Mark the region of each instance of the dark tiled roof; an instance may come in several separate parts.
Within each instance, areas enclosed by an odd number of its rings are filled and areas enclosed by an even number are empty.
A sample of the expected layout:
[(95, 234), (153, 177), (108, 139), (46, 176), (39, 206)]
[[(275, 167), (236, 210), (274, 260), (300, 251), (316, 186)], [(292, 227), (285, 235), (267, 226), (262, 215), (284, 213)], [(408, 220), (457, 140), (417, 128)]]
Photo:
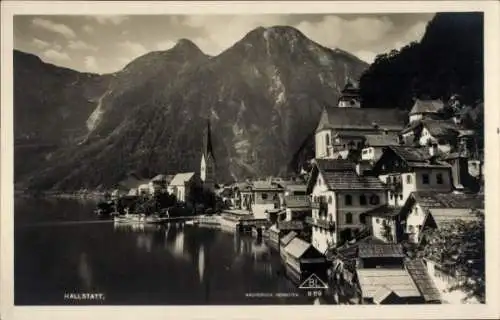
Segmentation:
[(398, 135), (394, 133), (388, 133), (388, 134), (366, 135), (365, 136), (365, 144), (368, 146), (374, 147), (378, 147), (394, 145), (399, 145)]
[(410, 115), (421, 113), (438, 113), (444, 106), (443, 102), (439, 100), (423, 100), (417, 99), (414, 104), (409, 114)]
[(277, 224), (279, 230), (287, 231), (288, 230), (302, 230), (304, 226), (304, 223), (301, 221), (279, 221)]
[(434, 159), (430, 156), (428, 147), (421, 147), (405, 146), (400, 145), (396, 146), (389, 146), (388, 148), (392, 149), (393, 151), (411, 167), (430, 167), (441, 168), (450, 167), (450, 165), (437, 159)]
[(318, 166), (320, 170), (325, 171), (336, 171), (351, 170), (355, 169), (355, 164), (353, 161), (345, 159), (316, 159), (314, 160)]
[(386, 257), (404, 257), (402, 246), (399, 244), (377, 244), (361, 243), (358, 247), (358, 253), (360, 258)]
[(306, 192), (307, 188), (308, 187), (304, 184), (298, 184), (294, 183), (296, 184), (287, 184), (285, 188), (285, 190), (292, 192)]
[(440, 301), (441, 297), (439, 291), (430, 277), (422, 260), (415, 259), (417, 260), (410, 260), (405, 263), (406, 268), (426, 302), (436, 301)]
[(309, 196), (305, 195), (291, 195), (285, 197), (285, 204), (287, 208), (309, 208), (311, 205)]
[(289, 244), (296, 236), (297, 238), (297, 233), (293, 231), (291, 231), (286, 235), (281, 238), (280, 243), (280, 244), (285, 246)]
[(322, 175), (326, 182), (330, 190), (382, 190), (386, 188), (378, 178), (373, 176), (358, 176), (354, 170), (344, 171), (328, 171), (323, 173)]
[(365, 108), (348, 108), (332, 107), (325, 110), (320, 120), (316, 132), (324, 129), (343, 130), (348, 129), (373, 130), (377, 128), (389, 130), (402, 130), (407, 116), (406, 112), (393, 109)]
[(422, 121), (423, 125), (429, 132), (433, 137), (437, 138), (441, 138), (441, 137), (445, 138), (456, 137), (459, 133), (460, 127), (456, 125), (453, 121), (447, 120), (435, 120), (427, 119)]
[(446, 193), (442, 193), (427, 191), (420, 191), (418, 192), (413, 192), (412, 195), (421, 207), (426, 209), (439, 208), (463, 208), (470, 209), (474, 208), (479, 209), (484, 209), (484, 195), (480, 194), (468, 193), (456, 193), (452, 192)]
[(363, 213), (363, 215), (367, 216), (388, 217), (397, 216), (402, 208), (392, 207), (387, 205), (383, 205)]
[(454, 222), (452, 221), (459, 220), (470, 221), (480, 219), (476, 215), (472, 213), (470, 208), (461, 208), (457, 209), (453, 208), (454, 209), (446, 208), (438, 208), (434, 209), (429, 209), (432, 218), (436, 224), (438, 228), (441, 228), (444, 224)]
[(261, 191), (268, 190), (278, 190), (282, 189), (281, 187), (273, 183), (266, 181), (254, 181), (252, 185), (252, 190), (256, 190), (258, 191), (263, 190)]

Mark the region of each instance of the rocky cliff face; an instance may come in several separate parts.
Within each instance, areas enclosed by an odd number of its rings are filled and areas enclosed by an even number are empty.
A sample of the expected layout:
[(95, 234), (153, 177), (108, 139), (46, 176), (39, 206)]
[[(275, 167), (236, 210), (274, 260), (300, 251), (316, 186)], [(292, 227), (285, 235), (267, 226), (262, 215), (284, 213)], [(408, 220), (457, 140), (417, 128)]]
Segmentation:
[(297, 153), (315, 128), (323, 107), (334, 105), (347, 77), (358, 78), (368, 65), (344, 51), (328, 49), (310, 40), (296, 29), (278, 26), (253, 30), (227, 50), (214, 57), (205, 56), (190, 40), (182, 40), (173, 48), (167, 51), (149, 53), (133, 61), (121, 71), (109, 76), (108, 86), (95, 102), (92, 110), (83, 121), (86, 131), (77, 144), (63, 148), (44, 164), (45, 169), (19, 179), (26, 186), (41, 189), (63, 189), (94, 188), (98, 186), (110, 187), (133, 171), (145, 176), (156, 174), (198, 170), (201, 153), (202, 136), (207, 117), (211, 120), (214, 149), (217, 160), (217, 174), (224, 180), (284, 173), (295, 168), (299, 157)]

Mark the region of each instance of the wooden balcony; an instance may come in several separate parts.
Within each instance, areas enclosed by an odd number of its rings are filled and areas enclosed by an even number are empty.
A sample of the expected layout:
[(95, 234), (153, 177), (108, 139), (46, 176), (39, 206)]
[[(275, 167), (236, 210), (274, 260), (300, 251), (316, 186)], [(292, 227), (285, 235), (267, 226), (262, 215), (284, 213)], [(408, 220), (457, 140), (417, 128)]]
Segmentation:
[(330, 221), (321, 219), (314, 219), (310, 217), (306, 217), (305, 222), (310, 225), (325, 229), (329, 230), (330, 231), (335, 229), (335, 225), (336, 226), (334, 221)]

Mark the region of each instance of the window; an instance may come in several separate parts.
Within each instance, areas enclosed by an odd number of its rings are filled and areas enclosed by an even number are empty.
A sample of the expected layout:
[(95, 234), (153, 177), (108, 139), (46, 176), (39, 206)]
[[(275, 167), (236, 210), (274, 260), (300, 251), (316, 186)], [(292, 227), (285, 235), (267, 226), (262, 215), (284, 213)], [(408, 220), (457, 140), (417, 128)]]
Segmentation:
[(378, 218), (376, 218), (375, 221), (378, 225), (380, 223), (380, 219)]
[(331, 204), (332, 204), (332, 198), (330, 195), (328, 198), (328, 203)]
[(370, 204), (373, 205), (378, 205), (380, 202), (380, 200), (378, 196), (376, 195), (372, 195), (370, 198)]
[(268, 194), (266, 193), (262, 193), (261, 197), (264, 201), (265, 200), (268, 198)]
[(393, 200), (393, 194), (391, 191), (389, 194), (389, 199), (392, 200)]
[(352, 217), (352, 213), (346, 213), (346, 218), (345, 216), (346, 220), (345, 219), (346, 223), (347, 224), (352, 224), (352, 219), (353, 221)]
[(350, 206), (352, 205), (352, 196), (350, 195), (346, 195), (345, 198), (345, 205)]
[(399, 196), (400, 201), (401, 200), (403, 200), (403, 195), (401, 193)]
[(360, 205), (365, 205), (367, 204), (367, 200), (365, 195), (360, 195)]
[(412, 178), (410, 174), (409, 173), (406, 177), (406, 182), (407, 184), (411, 184), (412, 182)]
[(365, 224), (366, 220), (366, 216), (363, 214), (359, 216), (360, 218), (360, 223), (361, 223)]
[(443, 184), (443, 175), (441, 173), (437, 173), (436, 178), (437, 180), (437, 184)]
[(429, 184), (429, 175), (427, 174), (422, 174), (422, 183), (425, 184)]

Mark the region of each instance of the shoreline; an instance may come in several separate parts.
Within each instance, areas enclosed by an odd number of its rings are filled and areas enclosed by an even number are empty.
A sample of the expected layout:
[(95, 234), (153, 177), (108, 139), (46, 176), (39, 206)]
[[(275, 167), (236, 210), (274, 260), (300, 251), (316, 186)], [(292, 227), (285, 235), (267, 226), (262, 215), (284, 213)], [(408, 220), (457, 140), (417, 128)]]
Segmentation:
[(17, 197), (43, 198), (50, 198), (73, 199), (88, 199), (97, 200), (102, 199), (107, 192), (97, 191), (86, 191), (86, 190), (70, 192), (58, 191), (33, 191), (21, 190), (17, 189), (19, 190), (14, 190), (14, 196)]

